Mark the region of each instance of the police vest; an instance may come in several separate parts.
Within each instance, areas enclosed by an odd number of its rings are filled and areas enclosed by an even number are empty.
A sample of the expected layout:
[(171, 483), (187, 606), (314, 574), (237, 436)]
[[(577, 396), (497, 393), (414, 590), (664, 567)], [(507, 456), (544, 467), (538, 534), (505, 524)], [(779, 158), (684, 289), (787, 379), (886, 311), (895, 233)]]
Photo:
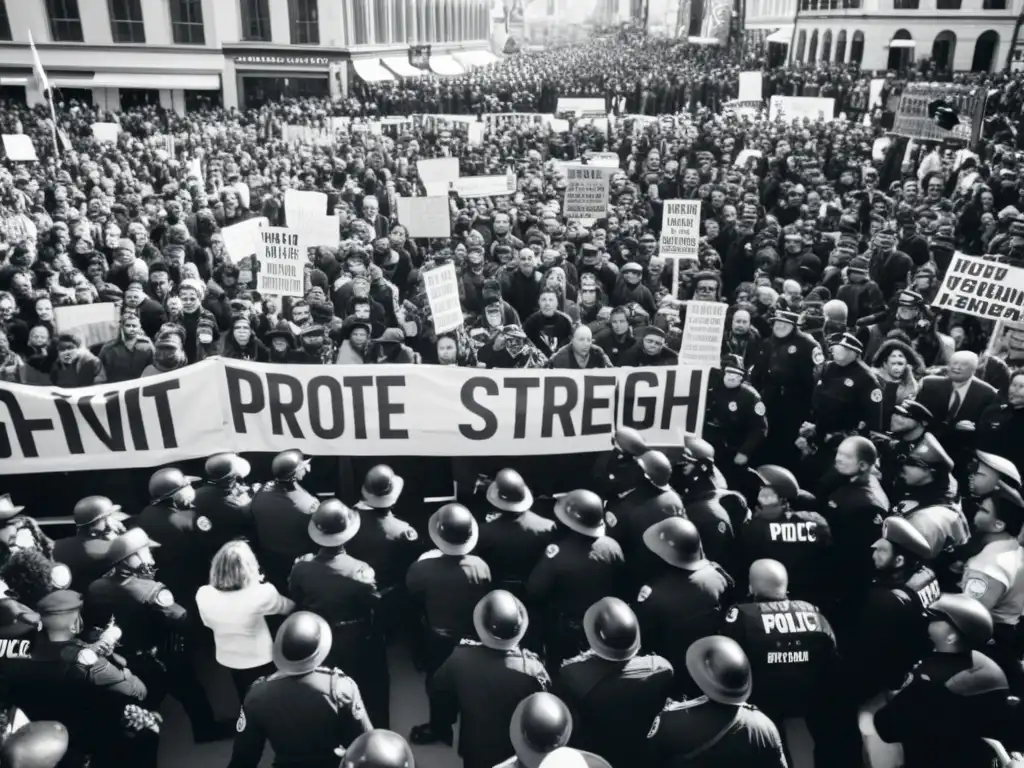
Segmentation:
[(799, 543), (813, 543), (817, 541), (816, 529), (817, 523), (810, 521), (795, 520), (793, 521), (779, 521), (769, 523), (769, 534), (772, 542)]
[(745, 623), (745, 636), (758, 639), (757, 655), (768, 664), (802, 664), (812, 662), (816, 648), (835, 643), (833, 631), (828, 621), (813, 604), (797, 599), (743, 604), (733, 609), (726, 616), (726, 622), (737, 620), (737, 611)]
[(912, 575), (903, 586), (894, 589), (895, 592), (903, 593), (919, 604), (922, 609), (926, 609), (940, 597), (941, 591), (936, 575), (930, 568), (922, 567)]

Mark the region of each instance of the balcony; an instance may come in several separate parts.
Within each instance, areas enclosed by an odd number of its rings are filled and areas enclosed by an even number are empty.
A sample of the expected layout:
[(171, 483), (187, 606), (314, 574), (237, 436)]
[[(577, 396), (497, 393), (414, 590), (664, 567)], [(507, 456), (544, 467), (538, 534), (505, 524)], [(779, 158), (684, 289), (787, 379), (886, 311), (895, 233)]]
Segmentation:
[(853, 16), (883, 16), (906, 17), (908, 13), (921, 14), (922, 18), (949, 18), (954, 21), (966, 14), (1000, 17), (1016, 17), (1020, 9), (1022, 0), (801, 0), (801, 14), (825, 15), (838, 17)]

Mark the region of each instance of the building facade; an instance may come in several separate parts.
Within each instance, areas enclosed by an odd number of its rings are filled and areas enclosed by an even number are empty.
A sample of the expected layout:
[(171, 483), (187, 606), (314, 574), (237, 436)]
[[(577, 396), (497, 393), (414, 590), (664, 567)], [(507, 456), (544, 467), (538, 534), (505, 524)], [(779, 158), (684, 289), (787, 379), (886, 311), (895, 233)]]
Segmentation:
[[(30, 34), (57, 99), (77, 99), (112, 109), (153, 102), (182, 113), (205, 104), (243, 107), (281, 96), (321, 95), (342, 98), (356, 78), (382, 80), (423, 75), (424, 71), (453, 76), (496, 59), (489, 49), (492, 29), (491, 0), (118, 0), (0, 0), (0, 97), (38, 103), (43, 99), (33, 80)], [(425, 70), (410, 65), (411, 46), (430, 51)]]
[(1020, 33), (1018, 21), (1024, 0), (746, 0), (745, 32), (749, 43), (765, 45), (768, 58), (808, 62), (858, 63), (865, 71), (895, 70), (913, 66), (928, 58), (941, 71), (998, 71), (1020, 59), (1020, 44), (1014, 41)]

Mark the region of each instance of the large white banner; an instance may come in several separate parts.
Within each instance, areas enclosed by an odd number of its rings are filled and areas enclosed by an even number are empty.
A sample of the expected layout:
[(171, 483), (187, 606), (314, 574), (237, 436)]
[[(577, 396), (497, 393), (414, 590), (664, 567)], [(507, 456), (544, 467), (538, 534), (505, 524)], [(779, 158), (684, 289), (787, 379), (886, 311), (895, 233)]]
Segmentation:
[(0, 383), (0, 475), (156, 466), (226, 451), (279, 451), (296, 447), (311, 455), (395, 456), (550, 455), (607, 450), (613, 430), (621, 425), (637, 428), (653, 442), (677, 442), (683, 432), (701, 433), (707, 372), (689, 368), (632, 368), (578, 371), (562, 370), (488, 370), (421, 365), (339, 366), (276, 365), (212, 359), (174, 373), (129, 382), (70, 390)]
[(1024, 269), (956, 252), (943, 282), (932, 303), (933, 307), (988, 319), (1021, 322), (1024, 318)]
[(781, 119), (790, 122), (803, 119), (814, 121), (832, 122), (835, 115), (835, 102), (834, 98), (772, 96), (769, 105), (769, 119), (773, 121)]

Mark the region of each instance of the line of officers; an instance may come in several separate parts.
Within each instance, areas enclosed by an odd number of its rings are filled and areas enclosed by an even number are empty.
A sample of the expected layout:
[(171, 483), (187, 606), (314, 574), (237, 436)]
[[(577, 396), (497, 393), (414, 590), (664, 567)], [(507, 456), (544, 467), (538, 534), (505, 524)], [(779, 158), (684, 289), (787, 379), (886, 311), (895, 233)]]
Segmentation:
[[(448, 503), (428, 519), (429, 549), (414, 527), (393, 515), (404, 481), (383, 464), (368, 472), (355, 509), (333, 498), (320, 502), (301, 486), (310, 462), (298, 451), (284, 451), (272, 461), (273, 481), (255, 489), (245, 484), (250, 468), (240, 457), (223, 453), (207, 460), (205, 485), (175, 469), (160, 469), (149, 482), (152, 502), (124, 532), (120, 509), (100, 496), (76, 504), (77, 537), (57, 542), (53, 560), (68, 566), (71, 589), (51, 591), (32, 606), (66, 676), (95, 689), (153, 703), (150, 682), (182, 700), (197, 738), (221, 736), (189, 663), (189, 602), (205, 580), (209, 559), (223, 543), (242, 536), (253, 542), (268, 581), (293, 598), (302, 612), (287, 620), (275, 638), (276, 675), (251, 687), (237, 723), (232, 767), (256, 766), (269, 740), (281, 765), (337, 765), (336, 752), (373, 727), (389, 726), (389, 681), (384, 642), (396, 633), (409, 633), (427, 680), (431, 718), (410, 733), (412, 743), (453, 742), (453, 723), (462, 717), (458, 748), (466, 768), (490, 768), (505, 761), (515, 745), (509, 726), (518, 705), (533, 693), (555, 690), (575, 721), (571, 743), (617, 767), (644, 760), (653, 765), (783, 765), (784, 745), (775, 724), (789, 717), (807, 717), (819, 765), (861, 765), (857, 710), (875, 711), (871, 734), (904, 745), (907, 766), (932, 765), (960, 749), (959, 765), (980, 764), (981, 734), (1014, 743), (1016, 719), (1006, 680), (1015, 660), (989, 644), (1000, 636), (986, 599), (986, 570), (966, 568), (965, 594), (943, 594), (928, 527), (910, 515), (891, 514), (867, 478), (879, 455), (870, 441), (852, 437), (839, 446), (836, 463), (847, 481), (820, 514), (786, 468), (759, 466), (754, 516), (742, 496), (722, 487), (710, 445), (695, 438), (654, 451), (632, 430), (622, 429), (598, 464), (595, 480), (615, 493), (578, 489), (556, 500), (552, 519), (534, 511), (539, 504), (517, 472), (503, 469), (485, 488), (481, 521), (465, 506)], [(998, 478), (978, 505), (988, 544), (1016, 537), (1024, 514), (1009, 462), (987, 455), (979, 462)], [(844, 585), (821, 560), (823, 552), (838, 563), (873, 560), (873, 579), (854, 566)], [(929, 475), (934, 445), (920, 437), (909, 452)], [(119, 629), (116, 641), (81, 634), (81, 627)], [(84, 734), (78, 751), (95, 759), (104, 749)], [(38, 719), (66, 720), (30, 703)], [(842, 547), (860, 541), (860, 559)]]

